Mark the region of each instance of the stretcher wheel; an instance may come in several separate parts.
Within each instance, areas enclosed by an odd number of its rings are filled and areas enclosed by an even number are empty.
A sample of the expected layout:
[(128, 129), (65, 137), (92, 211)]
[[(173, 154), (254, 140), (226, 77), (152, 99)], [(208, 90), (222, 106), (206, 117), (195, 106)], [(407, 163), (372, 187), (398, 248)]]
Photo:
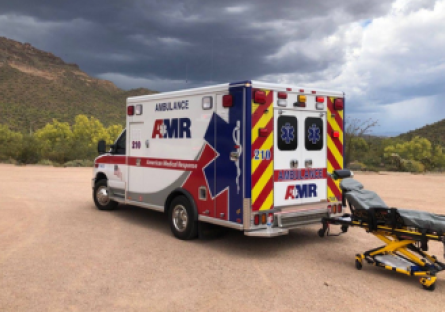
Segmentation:
[(342, 225), (341, 228), (342, 232), (345, 233), (348, 231), (348, 226), (346, 225)]
[(355, 263), (355, 265), (357, 270), (362, 270), (362, 263), (358, 260), (356, 258)]
[(319, 237), (323, 238), (325, 235), (325, 231), (322, 227), (321, 229), (319, 229), (318, 233)]
[(429, 286), (423, 285), (422, 284), (423, 288), (423, 289), (431, 291), (434, 291), (435, 289), (435, 283), (433, 283), (433, 284)]

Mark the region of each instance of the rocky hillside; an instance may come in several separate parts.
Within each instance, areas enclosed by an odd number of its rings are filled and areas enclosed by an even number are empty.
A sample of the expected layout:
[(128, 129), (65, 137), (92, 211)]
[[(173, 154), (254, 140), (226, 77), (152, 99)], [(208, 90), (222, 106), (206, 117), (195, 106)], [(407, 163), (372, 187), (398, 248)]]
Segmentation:
[(36, 129), (55, 118), (64, 121), (72, 122), (75, 116), (79, 114), (91, 115), (99, 119), (107, 126), (111, 124), (124, 123), (125, 117), (125, 100), (128, 96), (150, 94), (156, 92), (143, 88), (127, 91), (120, 89), (111, 82), (94, 78), (81, 71), (76, 64), (67, 64), (60, 58), (48, 52), (39, 50), (27, 43), (22, 43), (2, 37), (0, 37), (0, 123), (7, 124), (14, 130), (23, 130)]
[(445, 119), (440, 121), (439, 121), (430, 125), (427, 125), (419, 129), (414, 130), (400, 135), (399, 137), (405, 140), (411, 140), (413, 137), (418, 136), (423, 137), (429, 140), (430, 142), (439, 144), (445, 148)]

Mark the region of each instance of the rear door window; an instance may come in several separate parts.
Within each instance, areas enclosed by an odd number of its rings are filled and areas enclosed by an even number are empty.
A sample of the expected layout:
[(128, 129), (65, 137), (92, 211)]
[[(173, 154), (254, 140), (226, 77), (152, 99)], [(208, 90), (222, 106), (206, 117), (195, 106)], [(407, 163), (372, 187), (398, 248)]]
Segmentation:
[(292, 151), (297, 149), (298, 145), (298, 121), (296, 117), (292, 116), (280, 116), (277, 121), (278, 129), (277, 133), (278, 149), (282, 151)]
[(305, 119), (305, 146), (306, 150), (311, 151), (315, 151), (322, 150), (324, 145), (323, 128), (323, 119), (319, 118), (309, 117)]

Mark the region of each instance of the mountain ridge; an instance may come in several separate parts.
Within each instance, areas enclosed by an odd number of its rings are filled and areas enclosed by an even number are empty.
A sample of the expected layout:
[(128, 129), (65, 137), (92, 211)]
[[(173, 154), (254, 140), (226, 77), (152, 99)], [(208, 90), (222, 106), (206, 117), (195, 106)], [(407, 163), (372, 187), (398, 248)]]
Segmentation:
[(0, 36), (0, 123), (8, 125), (13, 131), (36, 130), (55, 118), (61, 121), (72, 123), (76, 115), (83, 114), (96, 117), (106, 126), (125, 123), (125, 101), (127, 97), (157, 93), (152, 90), (141, 88), (130, 90), (123, 90), (119, 88), (110, 81), (95, 78), (82, 71), (77, 64), (66, 63), (59, 57), (49, 52), (40, 50), (27, 43), (23, 43)]

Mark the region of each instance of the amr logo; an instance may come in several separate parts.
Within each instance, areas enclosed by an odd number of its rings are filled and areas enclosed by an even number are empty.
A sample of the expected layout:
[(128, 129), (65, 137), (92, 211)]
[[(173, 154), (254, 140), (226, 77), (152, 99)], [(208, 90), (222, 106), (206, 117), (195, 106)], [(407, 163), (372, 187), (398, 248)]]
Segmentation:
[(171, 119), (161, 119), (155, 120), (152, 134), (152, 138), (161, 138), (165, 139), (170, 138), (191, 138), (191, 129), (190, 131), (191, 124), (191, 120), (188, 118), (175, 118)]
[(291, 199), (304, 198), (308, 198), (317, 197), (317, 185), (315, 184), (305, 184), (301, 185), (289, 185), (287, 188), (286, 194), (285, 196), (285, 200)]

